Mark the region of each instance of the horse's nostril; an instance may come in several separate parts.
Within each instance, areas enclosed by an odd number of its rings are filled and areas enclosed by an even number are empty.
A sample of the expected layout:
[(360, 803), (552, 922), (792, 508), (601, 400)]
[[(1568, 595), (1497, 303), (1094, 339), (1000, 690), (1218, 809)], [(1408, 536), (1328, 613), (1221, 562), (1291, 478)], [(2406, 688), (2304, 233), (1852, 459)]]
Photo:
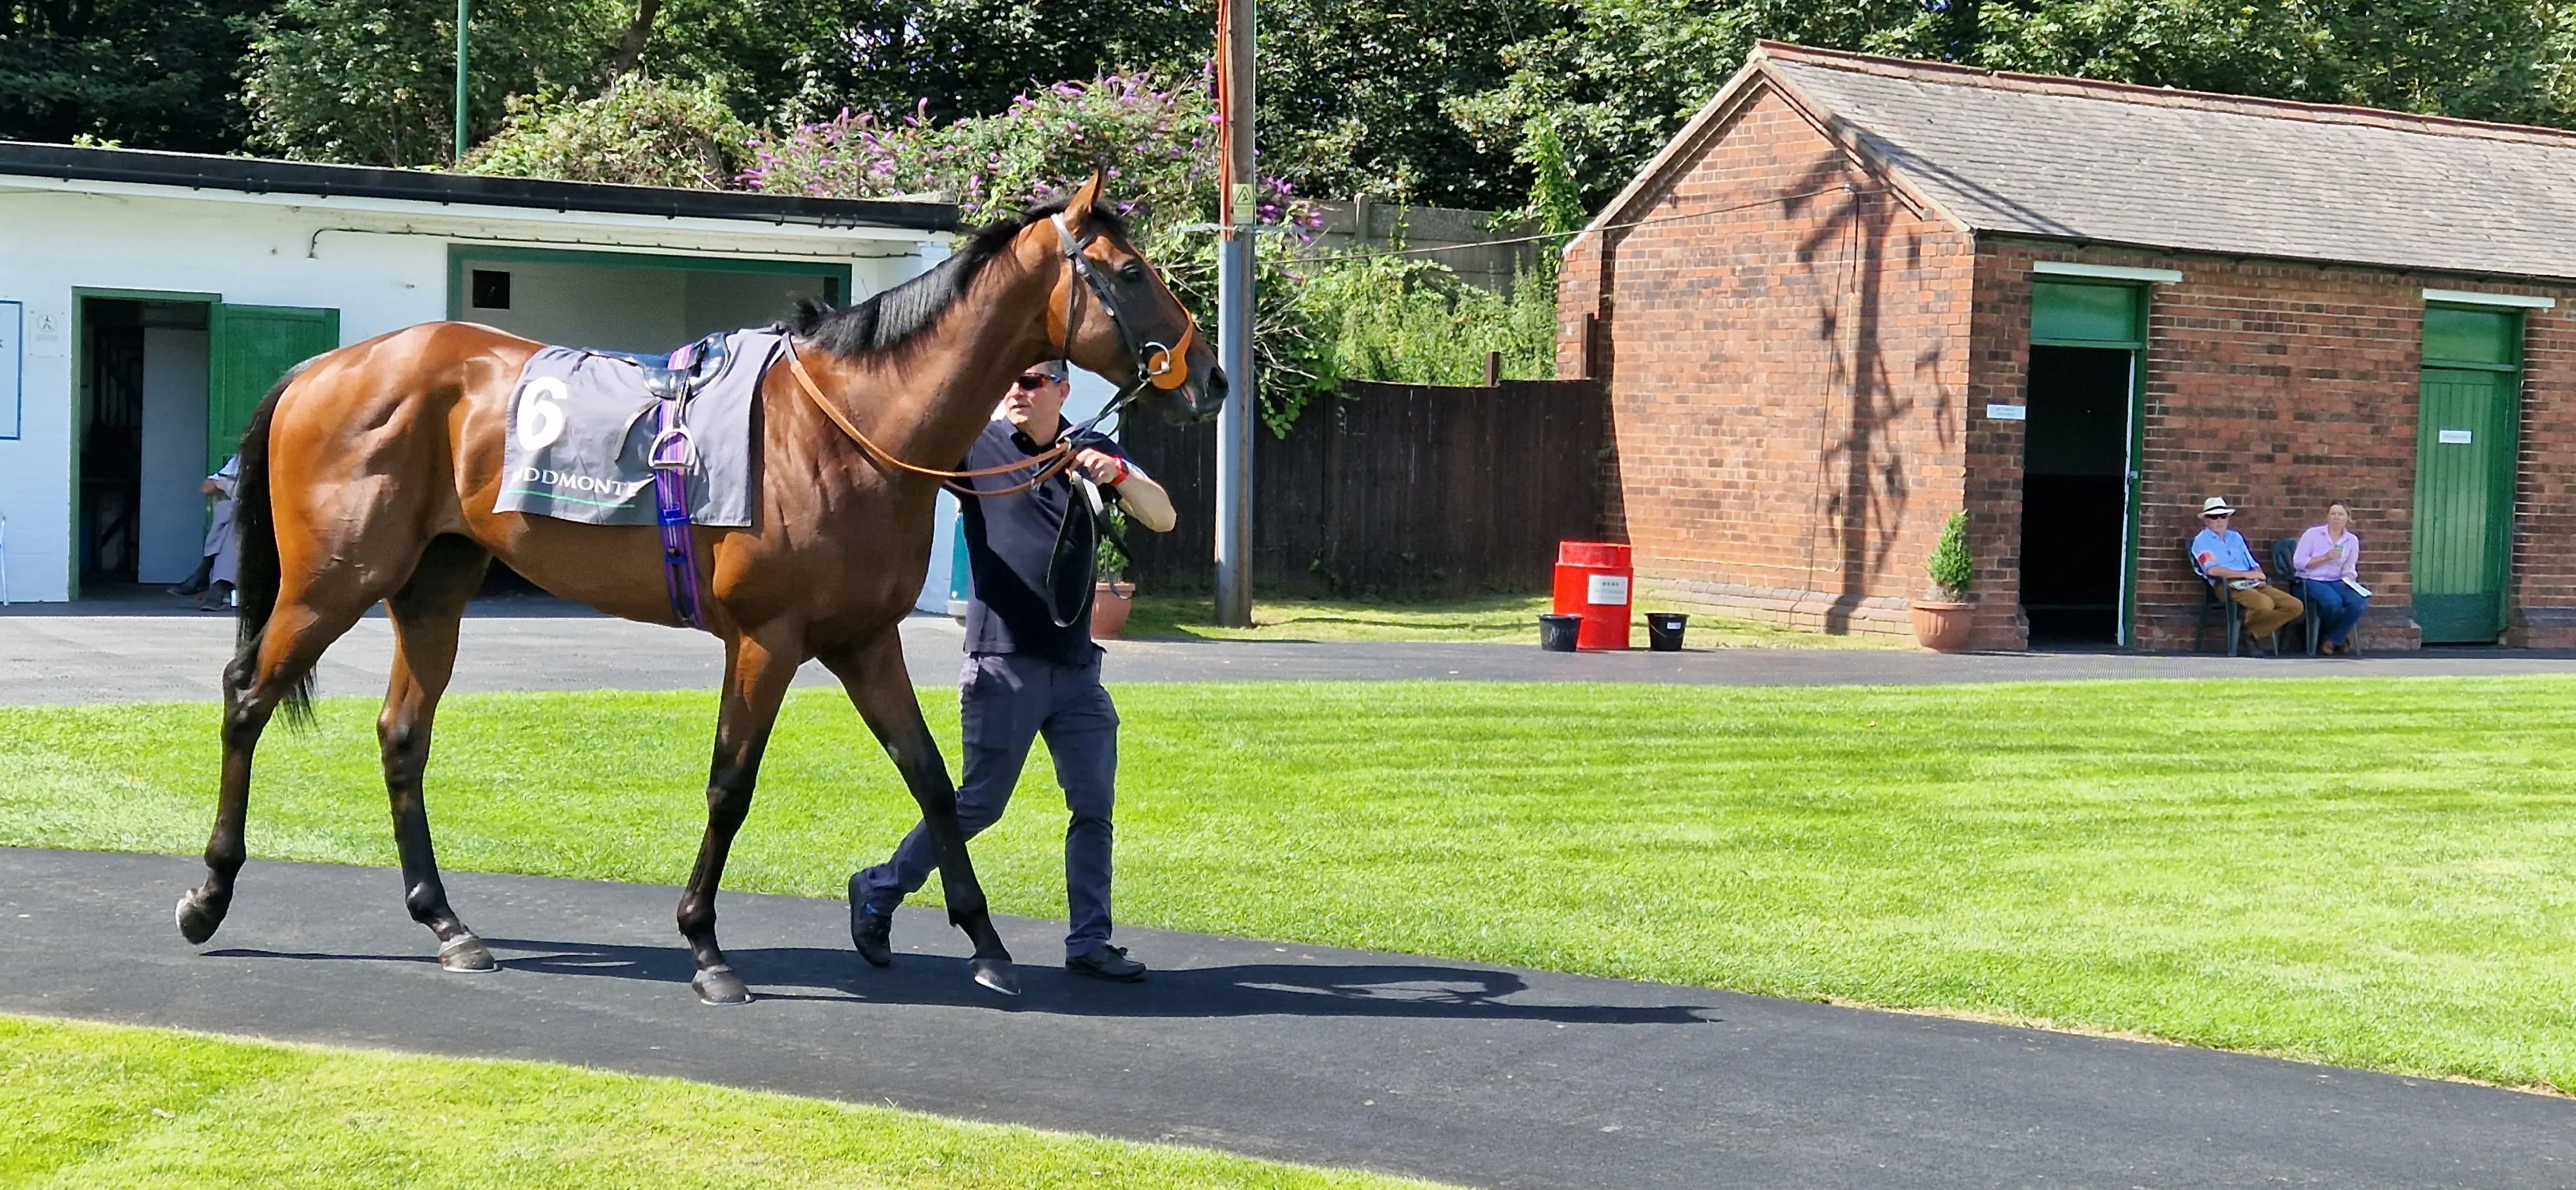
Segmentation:
[(1229, 380), (1221, 367), (1210, 367), (1205, 388), (1206, 406), (1213, 407), (1221, 405), (1229, 394)]

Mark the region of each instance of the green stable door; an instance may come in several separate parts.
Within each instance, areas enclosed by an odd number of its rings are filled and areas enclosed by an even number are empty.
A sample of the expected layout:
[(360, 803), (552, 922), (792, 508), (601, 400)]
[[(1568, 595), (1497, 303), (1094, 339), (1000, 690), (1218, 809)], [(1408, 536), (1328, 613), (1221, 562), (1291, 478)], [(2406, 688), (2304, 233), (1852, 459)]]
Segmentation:
[(2505, 628), (2518, 426), (2520, 317), (2514, 312), (2430, 307), (2426, 311), (2412, 559), (2413, 610), (2425, 643), (2493, 643)]
[(339, 346), (339, 311), (335, 309), (252, 306), (216, 303), (210, 311), (208, 454), (210, 472), (235, 452), (260, 399), (295, 365)]

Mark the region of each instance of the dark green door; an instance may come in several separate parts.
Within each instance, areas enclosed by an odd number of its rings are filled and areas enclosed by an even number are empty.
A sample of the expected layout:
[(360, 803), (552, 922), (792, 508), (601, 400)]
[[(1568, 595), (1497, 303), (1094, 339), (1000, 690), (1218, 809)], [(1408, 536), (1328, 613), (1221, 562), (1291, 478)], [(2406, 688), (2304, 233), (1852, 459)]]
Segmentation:
[(208, 440), (209, 471), (234, 453), (259, 401), (290, 367), (339, 346), (339, 312), (335, 309), (247, 306), (217, 303), (211, 311)]
[(2426, 364), (2422, 374), (2412, 568), (2414, 613), (2425, 643), (2492, 643), (2503, 633), (2510, 566), (2511, 522), (2517, 451), (2520, 319), (2511, 313), (2434, 308), (2427, 311)]

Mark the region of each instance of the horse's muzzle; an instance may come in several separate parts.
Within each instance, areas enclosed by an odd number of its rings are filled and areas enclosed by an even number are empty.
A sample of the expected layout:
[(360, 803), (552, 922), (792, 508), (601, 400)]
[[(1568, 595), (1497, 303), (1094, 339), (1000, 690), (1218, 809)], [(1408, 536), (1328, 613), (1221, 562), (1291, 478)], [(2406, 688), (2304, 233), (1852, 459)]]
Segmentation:
[(1204, 422), (1218, 415), (1230, 392), (1229, 380), (1222, 368), (1212, 367), (1207, 370), (1203, 384), (1192, 386), (1187, 399), (1187, 419), (1194, 422)]

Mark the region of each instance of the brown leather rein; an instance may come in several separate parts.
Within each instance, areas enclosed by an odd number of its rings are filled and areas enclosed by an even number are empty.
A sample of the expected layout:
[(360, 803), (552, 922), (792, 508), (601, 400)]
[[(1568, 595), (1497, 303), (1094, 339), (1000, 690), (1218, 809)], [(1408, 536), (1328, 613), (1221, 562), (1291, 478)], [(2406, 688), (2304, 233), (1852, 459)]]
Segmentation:
[[(809, 401), (871, 457), (887, 467), (940, 480), (954, 492), (988, 498), (1012, 495), (1031, 490), (1070, 469), (1075, 459), (1072, 446), (1061, 442), (1019, 463), (967, 470), (950, 470), (927, 467), (907, 462), (872, 441), (824, 395), (803, 365), (791, 338), (785, 352), (790, 371)], [(1003, 490), (987, 491), (953, 481), (1025, 471), (1033, 466), (1041, 469), (1031, 479)]]

